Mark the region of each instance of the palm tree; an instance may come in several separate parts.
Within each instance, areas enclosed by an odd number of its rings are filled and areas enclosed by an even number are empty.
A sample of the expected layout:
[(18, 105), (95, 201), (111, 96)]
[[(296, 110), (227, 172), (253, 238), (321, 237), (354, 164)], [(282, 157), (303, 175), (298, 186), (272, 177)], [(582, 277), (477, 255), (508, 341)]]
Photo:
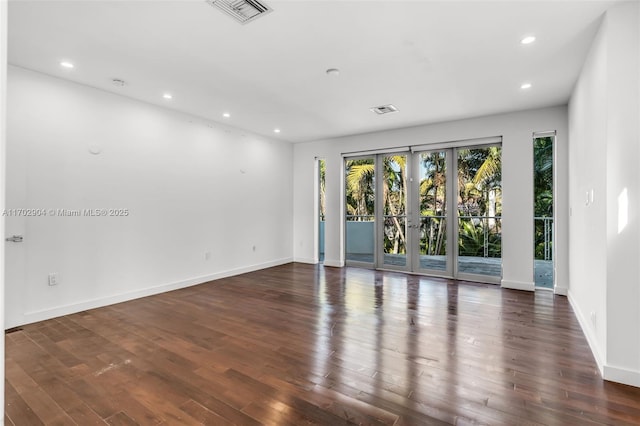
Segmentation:
[(404, 225), (400, 223), (399, 217), (406, 216), (406, 200), (407, 192), (406, 165), (407, 156), (403, 155), (394, 155), (383, 157), (383, 196), (384, 204), (383, 215), (388, 216), (394, 227), (388, 231), (385, 222), (385, 252), (397, 254), (400, 253), (406, 253), (406, 241)]
[(501, 148), (498, 146), (492, 146), (487, 149), (486, 156), (480, 166), (476, 171), (473, 177), (473, 183), (478, 186), (482, 185), (492, 187), (501, 186)]
[(356, 216), (359, 221), (366, 217), (374, 214), (374, 163), (373, 159), (363, 159), (361, 160), (347, 160), (346, 167), (347, 174), (346, 181), (347, 214)]
[[(392, 226), (390, 230), (385, 227), (385, 250), (390, 253), (402, 253), (406, 252), (405, 246), (406, 242), (404, 225), (398, 218), (406, 215), (406, 197), (407, 191), (406, 168), (406, 155), (384, 156), (383, 163), (382, 195), (384, 204), (383, 215), (387, 216)], [(375, 198), (374, 183), (375, 164), (373, 159), (362, 159), (358, 160), (346, 160), (346, 193), (347, 213), (358, 217), (358, 221), (374, 215)]]
[(501, 146), (492, 146), (487, 148), (478, 148), (459, 150), (458, 155), (459, 209), (461, 216), (470, 216), (461, 220), (459, 247), (460, 252), (471, 252), (468, 245), (473, 241), (478, 242), (477, 238), (482, 235), (483, 256), (494, 256), (500, 253), (500, 225), (496, 217), (500, 215), (501, 205), (500, 201), (501, 185)]
[[(499, 193), (501, 189), (501, 147), (458, 150), (458, 179), (459, 183), (458, 206), (462, 215), (483, 217), (499, 215)], [(428, 217), (426, 226), (420, 223), (422, 229), (428, 234), (424, 246), (423, 252), (429, 255), (444, 254), (446, 231), (446, 224), (443, 218), (446, 214), (446, 155), (444, 151), (422, 155), (423, 178), (420, 183), (421, 218)], [(385, 253), (406, 253), (406, 199), (408, 192), (408, 182), (406, 174), (407, 162), (407, 155), (387, 155), (382, 158), (382, 175), (381, 183), (383, 207), (382, 215), (386, 218), (383, 229), (384, 247)], [(354, 160), (346, 160), (346, 195), (347, 213), (359, 220), (370, 220), (375, 210), (375, 158)], [(495, 219), (491, 218), (489, 224), (491, 229), (499, 232)], [(477, 226), (483, 227), (482, 222), (472, 222)]]
[(421, 250), (422, 254), (431, 255), (440, 255), (445, 254), (444, 248), (446, 233), (446, 224), (444, 217), (446, 214), (446, 155), (444, 151), (421, 154), (422, 178), (420, 182), (421, 221), (426, 218), (424, 229), (426, 236), (423, 248), (421, 243)]

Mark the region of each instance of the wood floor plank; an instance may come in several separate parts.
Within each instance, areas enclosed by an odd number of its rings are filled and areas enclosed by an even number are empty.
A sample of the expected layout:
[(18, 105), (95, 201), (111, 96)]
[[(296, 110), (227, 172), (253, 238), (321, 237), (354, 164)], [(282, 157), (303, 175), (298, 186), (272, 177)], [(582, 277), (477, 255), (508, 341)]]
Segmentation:
[(142, 405), (125, 390), (115, 395), (112, 400), (113, 400), (114, 404), (122, 410), (121, 412), (136, 423), (142, 426), (155, 426), (164, 423), (164, 420), (155, 412)]
[(127, 414), (121, 411), (111, 416), (107, 419), (107, 423), (112, 426), (139, 426), (139, 424), (128, 416)]
[(211, 425), (220, 426), (233, 425), (233, 423), (220, 416), (197, 402), (193, 400), (189, 400), (180, 406), (180, 409), (204, 425)]
[(47, 394), (45, 390), (39, 387), (38, 389), (26, 392), (20, 395), (28, 406), (33, 409), (33, 411), (44, 424), (51, 425), (75, 425), (76, 423), (54, 400), (51, 395)]
[(546, 292), (533, 293), (501, 289), (497, 286), (353, 268), (332, 268), (292, 263), (179, 290), (27, 325), (5, 336), (5, 425), (69, 424), (152, 425), (327, 425), (350, 424), (373, 425), (640, 425), (640, 389), (603, 381), (579, 325), (566, 298)]
[(10, 382), (6, 381), (5, 384), (5, 413), (12, 423), (16, 424), (31, 425), (36, 426), (45, 424), (42, 421), (33, 410), (33, 408), (19, 395)]

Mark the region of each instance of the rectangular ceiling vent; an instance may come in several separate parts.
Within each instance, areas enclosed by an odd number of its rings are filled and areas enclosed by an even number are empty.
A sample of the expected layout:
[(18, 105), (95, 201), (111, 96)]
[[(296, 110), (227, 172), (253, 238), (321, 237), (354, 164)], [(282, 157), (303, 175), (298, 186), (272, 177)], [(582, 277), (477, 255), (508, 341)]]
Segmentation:
[(389, 104), (387, 105), (386, 105), (370, 108), (371, 111), (381, 115), (384, 114), (396, 112), (399, 110), (394, 106), (395, 105)]
[(239, 22), (245, 24), (254, 20), (272, 11), (270, 7), (256, 0), (206, 0), (210, 5), (219, 9)]

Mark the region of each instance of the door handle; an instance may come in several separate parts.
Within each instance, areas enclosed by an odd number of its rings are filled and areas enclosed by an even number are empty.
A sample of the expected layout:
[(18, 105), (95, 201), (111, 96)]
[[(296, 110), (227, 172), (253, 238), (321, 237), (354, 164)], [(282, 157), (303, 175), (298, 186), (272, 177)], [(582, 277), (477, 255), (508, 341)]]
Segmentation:
[(5, 241), (12, 242), (23, 242), (23, 236), (19, 235), (12, 235), (14, 236), (5, 238)]

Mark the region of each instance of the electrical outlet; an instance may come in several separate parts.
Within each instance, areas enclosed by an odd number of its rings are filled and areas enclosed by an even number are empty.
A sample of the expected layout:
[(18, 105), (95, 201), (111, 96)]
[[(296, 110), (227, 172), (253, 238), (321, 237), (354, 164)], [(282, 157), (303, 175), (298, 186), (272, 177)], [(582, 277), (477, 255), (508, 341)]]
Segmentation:
[(208, 261), (209, 260), (211, 259), (211, 253), (212, 252), (208, 251), (204, 253), (204, 259)]
[(50, 286), (54, 286), (59, 284), (58, 273), (49, 273), (48, 278), (48, 285)]

